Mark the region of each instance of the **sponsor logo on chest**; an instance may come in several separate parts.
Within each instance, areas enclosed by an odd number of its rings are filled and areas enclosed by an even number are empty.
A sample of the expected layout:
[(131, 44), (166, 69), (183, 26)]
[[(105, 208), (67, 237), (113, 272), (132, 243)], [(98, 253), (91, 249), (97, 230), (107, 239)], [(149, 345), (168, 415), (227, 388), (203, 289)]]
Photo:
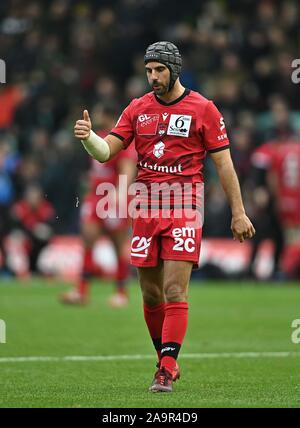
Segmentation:
[(192, 119), (192, 116), (188, 115), (171, 114), (167, 131), (167, 135), (177, 136), (184, 137), (188, 137)]
[(159, 114), (141, 114), (138, 116), (137, 123), (137, 135), (156, 135), (159, 122)]
[(142, 136), (167, 135), (172, 136), (185, 137), (189, 137), (189, 134), (192, 121), (192, 115), (177, 114), (161, 113), (161, 119), (159, 114), (154, 114), (147, 113), (138, 115), (136, 127), (137, 135)]

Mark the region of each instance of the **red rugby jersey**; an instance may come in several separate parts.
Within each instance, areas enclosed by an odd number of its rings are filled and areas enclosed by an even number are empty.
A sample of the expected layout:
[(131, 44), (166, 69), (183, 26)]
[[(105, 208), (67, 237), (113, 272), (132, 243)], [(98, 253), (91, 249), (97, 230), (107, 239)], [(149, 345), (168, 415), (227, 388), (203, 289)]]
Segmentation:
[(289, 226), (300, 226), (300, 142), (287, 142), (279, 144), (274, 152), (271, 171), (276, 175), (278, 188), (277, 190), (278, 194), (278, 202), (281, 219), (284, 225)]
[(272, 161), (274, 154), (276, 151), (276, 142), (272, 141), (263, 144), (256, 149), (253, 153), (251, 157), (251, 163), (257, 168), (263, 169), (266, 170), (270, 170), (270, 169), (272, 165)]
[(22, 225), (27, 230), (31, 231), (40, 223), (46, 223), (50, 221), (54, 218), (55, 212), (53, 206), (47, 200), (42, 200), (38, 206), (34, 210), (25, 200), (21, 200), (14, 204), (12, 209), (13, 215)]
[(255, 166), (262, 168), (275, 175), (276, 181), (277, 204), (281, 220), (283, 225), (300, 226), (300, 141), (287, 141), (285, 142), (268, 142), (259, 147), (253, 154), (252, 161)]
[(203, 171), (203, 162), (207, 152), (213, 152), (229, 148), (229, 142), (226, 131), (223, 117), (214, 104), (197, 92), (186, 89), (182, 96), (170, 103), (166, 103), (160, 99), (152, 92), (132, 101), (123, 112), (111, 133), (121, 139), (125, 149), (134, 140), (138, 158), (137, 166), (138, 170), (137, 181), (147, 183), (177, 182), (182, 183), (200, 183), (204, 182)]

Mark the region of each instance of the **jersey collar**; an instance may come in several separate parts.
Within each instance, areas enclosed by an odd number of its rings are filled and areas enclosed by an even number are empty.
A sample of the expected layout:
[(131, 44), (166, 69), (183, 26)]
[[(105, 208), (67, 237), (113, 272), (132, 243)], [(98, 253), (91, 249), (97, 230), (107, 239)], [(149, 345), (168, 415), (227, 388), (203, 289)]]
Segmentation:
[(184, 98), (191, 92), (190, 89), (185, 88), (185, 90), (183, 94), (178, 98), (169, 103), (165, 102), (158, 97), (154, 94), (156, 101), (161, 104), (165, 106), (170, 106), (176, 104), (182, 100)]

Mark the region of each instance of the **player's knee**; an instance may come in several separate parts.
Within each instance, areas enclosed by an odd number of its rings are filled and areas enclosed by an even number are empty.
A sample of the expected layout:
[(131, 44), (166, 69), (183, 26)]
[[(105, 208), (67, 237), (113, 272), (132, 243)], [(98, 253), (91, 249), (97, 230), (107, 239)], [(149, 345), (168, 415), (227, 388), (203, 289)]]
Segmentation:
[(166, 285), (164, 290), (165, 298), (166, 302), (183, 302), (187, 301), (187, 293), (186, 288), (181, 285), (181, 284), (174, 283), (172, 284), (168, 284)]
[(82, 226), (81, 234), (83, 242), (85, 246), (93, 246), (97, 241), (99, 237), (99, 230), (98, 226), (91, 223), (92, 224), (86, 224), (83, 228)]
[(159, 304), (163, 302), (163, 292), (156, 286), (152, 286), (148, 288), (143, 286), (142, 290), (143, 300), (146, 305), (150, 306), (154, 306)]

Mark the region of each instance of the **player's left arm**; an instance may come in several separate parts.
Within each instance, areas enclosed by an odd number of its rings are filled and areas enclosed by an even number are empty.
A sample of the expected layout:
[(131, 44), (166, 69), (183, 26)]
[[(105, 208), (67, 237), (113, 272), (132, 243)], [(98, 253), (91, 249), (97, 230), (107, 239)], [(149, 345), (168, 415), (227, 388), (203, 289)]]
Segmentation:
[(232, 217), (231, 228), (234, 238), (239, 240), (241, 242), (248, 238), (252, 238), (255, 234), (255, 230), (249, 218), (247, 217), (243, 203), (238, 178), (235, 171), (229, 149), (225, 149), (210, 154), (215, 165), (223, 188), (227, 196), (232, 212)]

